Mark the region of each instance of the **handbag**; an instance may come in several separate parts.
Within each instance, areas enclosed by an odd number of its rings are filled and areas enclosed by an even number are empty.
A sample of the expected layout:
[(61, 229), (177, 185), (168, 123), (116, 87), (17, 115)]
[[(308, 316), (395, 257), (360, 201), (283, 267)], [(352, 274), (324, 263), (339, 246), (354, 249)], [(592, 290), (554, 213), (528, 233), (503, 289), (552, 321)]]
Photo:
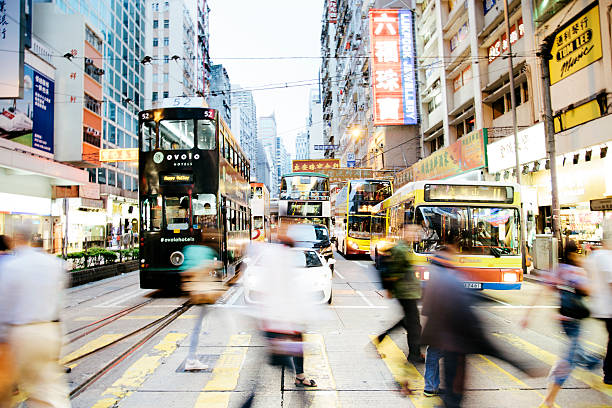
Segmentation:
[(577, 293), (575, 289), (567, 287), (559, 287), (560, 299), (560, 314), (566, 317), (577, 319), (583, 319), (590, 316), (590, 311), (584, 300), (584, 295)]

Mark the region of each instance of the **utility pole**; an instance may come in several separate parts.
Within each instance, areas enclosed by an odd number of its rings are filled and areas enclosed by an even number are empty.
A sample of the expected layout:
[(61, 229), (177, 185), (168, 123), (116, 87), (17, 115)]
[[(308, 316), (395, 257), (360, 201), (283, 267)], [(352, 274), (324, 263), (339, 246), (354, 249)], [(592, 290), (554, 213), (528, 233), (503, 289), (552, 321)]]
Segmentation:
[[(520, 189), (521, 183), (521, 164), (519, 158), (518, 130), (516, 108), (516, 100), (513, 69), (513, 64), (511, 32), (509, 20), (508, 0), (504, 0), (504, 14), (506, 29), (506, 34), (508, 50), (508, 70), (511, 101), (515, 154), (516, 165), (515, 163), (516, 180)], [(520, 225), (520, 238), (522, 258), (522, 267), (524, 272), (526, 272), (526, 220), (524, 215), (525, 213), (523, 206), (521, 204)]]
[(545, 123), (545, 133), (551, 178), (551, 196), (552, 218), (552, 232), (557, 241), (562, 244), (559, 221), (560, 215), (560, 207), (558, 193), (556, 154), (555, 135), (550, 92), (550, 81), (549, 62), (552, 58), (551, 51), (557, 31), (557, 30), (544, 39), (539, 54), (541, 61), (541, 65), (543, 85), (543, 99), (545, 111), (544, 119)]

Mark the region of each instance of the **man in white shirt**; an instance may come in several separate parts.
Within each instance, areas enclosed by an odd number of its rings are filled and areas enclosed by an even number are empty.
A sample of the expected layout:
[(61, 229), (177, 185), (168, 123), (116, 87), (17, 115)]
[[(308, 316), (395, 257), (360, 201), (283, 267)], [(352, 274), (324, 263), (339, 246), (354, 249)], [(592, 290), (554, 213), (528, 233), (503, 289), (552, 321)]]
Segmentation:
[(612, 337), (612, 219), (605, 219), (603, 225), (603, 249), (594, 251), (587, 261), (586, 266), (591, 282), (592, 287), (591, 296), (591, 308), (592, 316), (600, 319), (605, 322), (608, 333), (608, 338), (607, 351), (603, 366), (604, 377), (603, 380), (605, 384), (612, 385), (612, 354), (611, 349)]
[(6, 257), (0, 265), (0, 342), (7, 342), (14, 357), (16, 381), (19, 390), (26, 395), (26, 403), (28, 407), (43, 407), (66, 408), (70, 407), (67, 385), (59, 363), (59, 359), (62, 342), (62, 334), (59, 318), (61, 303), (67, 277), (62, 261), (30, 246), (33, 230), (33, 223), (25, 222), (15, 227), (14, 242), (14, 255)]

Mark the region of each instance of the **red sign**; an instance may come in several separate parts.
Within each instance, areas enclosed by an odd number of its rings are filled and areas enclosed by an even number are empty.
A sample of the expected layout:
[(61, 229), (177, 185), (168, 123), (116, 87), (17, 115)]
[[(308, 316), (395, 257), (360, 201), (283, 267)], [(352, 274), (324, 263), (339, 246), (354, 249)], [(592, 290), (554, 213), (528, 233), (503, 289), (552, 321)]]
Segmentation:
[(374, 105), (374, 125), (403, 125), (402, 74), (400, 52), (399, 25), (399, 10), (386, 9), (384, 10), (370, 10), (369, 16), (370, 20), (370, 37), (371, 41), (372, 81)]
[(337, 23), (337, 1), (335, 0), (329, 0), (328, 3), (328, 22), (331, 23)]
[[(508, 45), (506, 33), (503, 33), (501, 39), (496, 40), (489, 48), (488, 53), (488, 59), (489, 63), (493, 62), (502, 52), (506, 52), (508, 48)], [(510, 29), (510, 34), (511, 44), (515, 44), (518, 40), (524, 36), (524, 25), (521, 17), (517, 22), (518, 23), (512, 25)], [(518, 33), (516, 32), (518, 27)]]

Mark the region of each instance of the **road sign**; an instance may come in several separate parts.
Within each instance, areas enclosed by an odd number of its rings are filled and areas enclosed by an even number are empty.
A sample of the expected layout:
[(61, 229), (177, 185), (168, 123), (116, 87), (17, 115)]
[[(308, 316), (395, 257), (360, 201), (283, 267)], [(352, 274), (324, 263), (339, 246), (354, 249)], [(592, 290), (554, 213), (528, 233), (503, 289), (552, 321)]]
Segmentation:
[(333, 144), (331, 145), (314, 145), (314, 150), (337, 150), (339, 149), (339, 145), (335, 145)]
[(348, 168), (352, 168), (355, 167), (356, 162), (354, 161), (356, 160), (347, 160), (347, 166)]

